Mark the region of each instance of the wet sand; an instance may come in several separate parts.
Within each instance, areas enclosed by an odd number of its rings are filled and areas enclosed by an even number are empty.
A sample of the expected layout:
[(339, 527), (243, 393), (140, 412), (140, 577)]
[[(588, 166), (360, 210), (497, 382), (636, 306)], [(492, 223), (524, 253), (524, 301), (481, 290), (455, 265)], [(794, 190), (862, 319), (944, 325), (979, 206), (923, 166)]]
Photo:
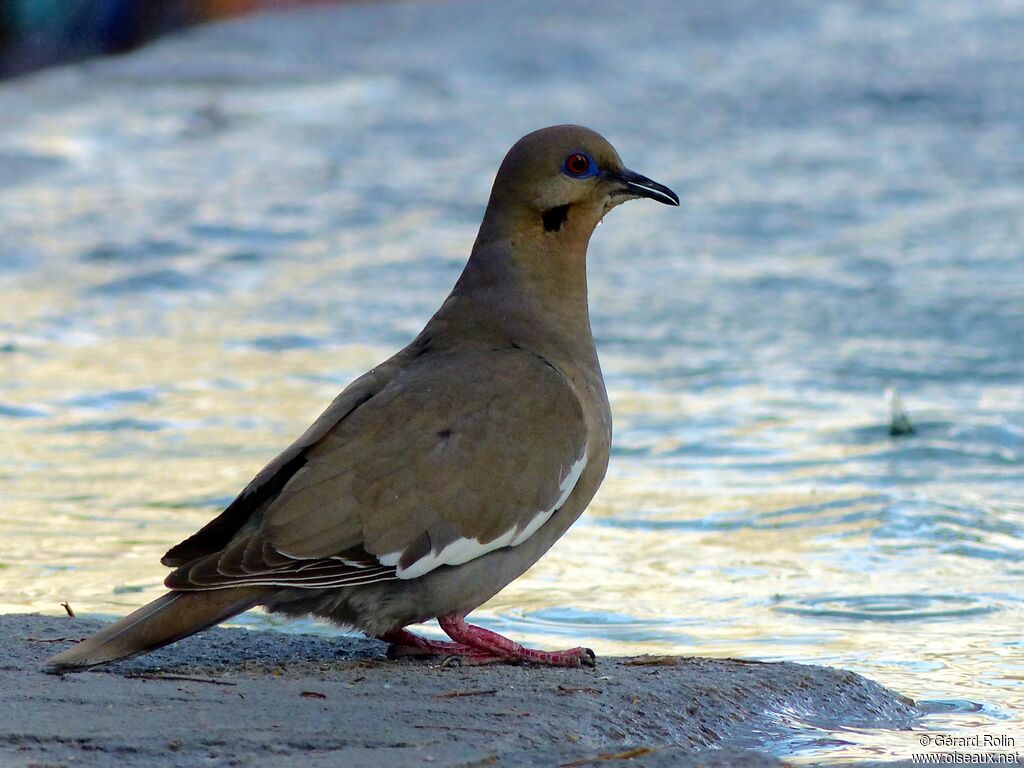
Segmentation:
[(592, 765), (757, 767), (782, 765), (763, 750), (786, 753), (785, 744), (809, 725), (827, 728), (909, 728), (920, 716), (911, 701), (851, 672), (815, 666), (679, 657), (599, 658), (596, 670), (564, 670), (508, 666), (460, 667), (415, 660), (387, 661), (383, 643), (359, 638), (336, 638), (217, 628), (143, 657), (91, 672), (56, 677), (39, 671), (44, 659), (101, 626), (99, 622), (78, 618), (6, 615), (0, 620), (0, 765), (93, 766), (147, 765), (344, 766), (359, 768)]

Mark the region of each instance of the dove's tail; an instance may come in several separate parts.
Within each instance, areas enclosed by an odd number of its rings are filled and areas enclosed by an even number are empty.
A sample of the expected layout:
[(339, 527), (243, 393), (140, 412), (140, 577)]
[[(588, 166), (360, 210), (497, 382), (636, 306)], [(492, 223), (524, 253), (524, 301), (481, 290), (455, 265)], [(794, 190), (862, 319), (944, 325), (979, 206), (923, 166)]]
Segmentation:
[(167, 593), (67, 650), (48, 659), (45, 663), (46, 671), (54, 673), (72, 672), (135, 656), (161, 647), (198, 632), (246, 610), (258, 603), (264, 590), (257, 588), (232, 588), (206, 591), (175, 591)]

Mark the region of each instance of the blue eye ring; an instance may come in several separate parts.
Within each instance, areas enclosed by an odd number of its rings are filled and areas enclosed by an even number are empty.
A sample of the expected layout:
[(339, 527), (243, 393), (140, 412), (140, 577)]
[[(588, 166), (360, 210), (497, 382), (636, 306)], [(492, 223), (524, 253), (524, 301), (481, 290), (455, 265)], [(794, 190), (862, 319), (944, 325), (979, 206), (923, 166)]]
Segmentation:
[(576, 179), (582, 179), (592, 177), (598, 174), (599, 170), (596, 163), (588, 153), (581, 151), (573, 151), (563, 160), (562, 172), (566, 175)]

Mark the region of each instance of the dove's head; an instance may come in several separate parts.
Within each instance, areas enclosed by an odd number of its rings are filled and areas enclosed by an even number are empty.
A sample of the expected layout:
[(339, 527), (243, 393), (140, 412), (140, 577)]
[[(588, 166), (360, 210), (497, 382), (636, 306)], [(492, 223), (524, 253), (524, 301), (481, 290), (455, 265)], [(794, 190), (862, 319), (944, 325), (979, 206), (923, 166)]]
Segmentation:
[(679, 206), (679, 197), (667, 187), (626, 168), (614, 147), (598, 133), (582, 126), (562, 125), (542, 129), (524, 136), (510, 149), (499, 169), (493, 188), (485, 222), (504, 230), (511, 226), (520, 235), (528, 233), (547, 238), (588, 240), (593, 230), (610, 209), (629, 199), (648, 198), (668, 205)]

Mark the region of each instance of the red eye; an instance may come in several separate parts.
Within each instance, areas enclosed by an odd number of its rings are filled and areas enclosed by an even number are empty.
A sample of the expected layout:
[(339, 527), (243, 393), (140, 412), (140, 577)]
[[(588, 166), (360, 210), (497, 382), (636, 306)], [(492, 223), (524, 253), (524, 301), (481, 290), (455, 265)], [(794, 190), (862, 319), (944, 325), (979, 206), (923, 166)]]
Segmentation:
[(590, 159), (586, 154), (580, 153), (574, 153), (565, 158), (564, 168), (567, 173), (574, 176), (581, 176), (585, 174), (589, 171), (591, 163)]

